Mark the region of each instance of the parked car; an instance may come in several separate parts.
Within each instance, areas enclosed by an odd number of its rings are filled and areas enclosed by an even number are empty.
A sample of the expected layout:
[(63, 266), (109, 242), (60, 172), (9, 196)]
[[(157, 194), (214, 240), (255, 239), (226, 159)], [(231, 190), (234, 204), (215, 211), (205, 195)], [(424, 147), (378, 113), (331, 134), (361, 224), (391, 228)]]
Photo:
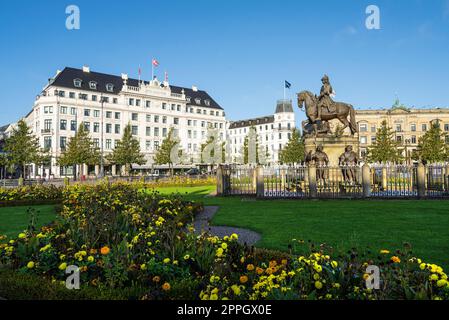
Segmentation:
[(202, 174), (200, 170), (196, 168), (191, 168), (193, 169), (189, 169), (185, 174), (187, 176), (198, 176)]

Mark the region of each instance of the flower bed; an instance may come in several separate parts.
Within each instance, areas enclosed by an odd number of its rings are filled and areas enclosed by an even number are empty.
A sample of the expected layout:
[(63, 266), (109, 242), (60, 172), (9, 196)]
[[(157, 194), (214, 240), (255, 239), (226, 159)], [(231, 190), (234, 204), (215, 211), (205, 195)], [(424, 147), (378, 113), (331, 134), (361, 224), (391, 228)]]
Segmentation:
[(29, 186), (25, 186), (14, 188), (0, 188), (0, 204), (27, 203), (46, 203), (58, 201), (62, 200), (62, 192), (63, 188), (52, 185), (33, 185)]
[[(201, 299), (205, 300), (228, 299), (409, 299), (449, 299), (447, 276), (439, 266), (425, 263), (411, 256), (409, 250), (392, 254), (384, 250), (375, 259), (366, 259), (353, 252), (345, 256), (332, 257), (325, 252), (330, 250), (323, 247), (305, 256), (299, 256), (249, 248), (237, 243), (238, 235), (234, 234), (222, 239), (205, 234), (197, 237), (189, 224), (195, 214), (201, 210), (201, 206), (184, 200), (178, 196), (164, 197), (155, 192), (149, 193), (135, 184), (119, 184), (77, 185), (66, 188), (63, 192), (63, 206), (55, 223), (38, 231), (28, 230), (12, 240), (4, 239), (0, 249), (0, 263), (20, 274), (42, 278), (64, 288), (67, 268), (74, 265), (79, 268), (82, 289), (97, 288), (101, 292), (114, 289), (125, 291), (130, 288), (143, 288), (138, 297), (142, 299)], [(381, 271), (380, 290), (366, 289), (366, 281), (369, 276), (366, 271), (368, 265), (378, 265)]]
[(153, 188), (162, 187), (188, 187), (203, 186), (207, 186), (216, 185), (216, 177), (199, 178), (195, 178), (180, 176), (175, 176), (165, 180), (160, 180), (148, 183), (145, 185)]

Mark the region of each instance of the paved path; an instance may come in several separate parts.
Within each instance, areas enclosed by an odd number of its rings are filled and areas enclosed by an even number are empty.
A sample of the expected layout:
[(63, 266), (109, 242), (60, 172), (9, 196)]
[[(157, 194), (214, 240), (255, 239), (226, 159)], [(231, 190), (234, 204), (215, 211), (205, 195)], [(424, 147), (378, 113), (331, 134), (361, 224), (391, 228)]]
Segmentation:
[(229, 236), (234, 233), (239, 235), (238, 241), (243, 244), (253, 245), (261, 239), (261, 236), (257, 233), (253, 231), (245, 229), (239, 228), (219, 226), (210, 226), (209, 222), (220, 208), (216, 206), (206, 206), (203, 212), (199, 214), (195, 217), (194, 226), (196, 233), (199, 234), (203, 232), (203, 231), (207, 231), (213, 235), (220, 237)]

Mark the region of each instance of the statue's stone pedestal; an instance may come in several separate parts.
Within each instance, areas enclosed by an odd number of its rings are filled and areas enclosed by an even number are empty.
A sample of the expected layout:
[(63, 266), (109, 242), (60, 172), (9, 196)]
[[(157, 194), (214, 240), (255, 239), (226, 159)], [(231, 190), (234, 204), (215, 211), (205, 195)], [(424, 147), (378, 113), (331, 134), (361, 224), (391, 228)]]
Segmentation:
[(333, 166), (337, 166), (339, 163), (339, 158), (345, 151), (345, 146), (351, 145), (355, 153), (359, 154), (359, 140), (357, 136), (344, 136), (340, 137), (328, 136), (316, 137), (311, 137), (305, 138), (305, 151), (307, 155), (310, 151), (315, 152), (317, 146), (323, 146), (324, 150), (323, 151), (328, 155), (329, 161), (329, 165)]

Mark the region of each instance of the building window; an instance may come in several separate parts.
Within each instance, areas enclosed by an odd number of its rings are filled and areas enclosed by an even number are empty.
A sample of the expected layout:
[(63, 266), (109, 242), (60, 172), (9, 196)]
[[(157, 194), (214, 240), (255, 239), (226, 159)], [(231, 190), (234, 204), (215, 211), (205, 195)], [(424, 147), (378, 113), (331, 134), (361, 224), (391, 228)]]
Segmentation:
[(136, 113), (132, 113), (132, 121), (138, 121), (138, 114)]
[(396, 136), (396, 141), (400, 143), (402, 142), (402, 136)]
[(76, 115), (76, 108), (72, 107), (70, 109), (70, 114), (72, 115)]
[(112, 118), (112, 112), (110, 111), (106, 111), (106, 118), (110, 118), (108, 119)]
[(427, 124), (422, 124), (422, 131), (425, 132), (427, 131)]
[(120, 134), (120, 124), (115, 124), (115, 134)]
[(177, 105), (177, 110), (178, 112), (181, 111), (181, 105)]
[(282, 133), (279, 133), (279, 139), (282, 139)]
[(155, 123), (159, 123), (159, 116), (157, 115), (154, 116), (154, 121)]
[(132, 135), (138, 135), (138, 126), (132, 126), (131, 131), (132, 131)]
[(151, 141), (149, 141), (147, 140), (145, 145), (146, 147), (146, 151), (150, 151), (151, 149)]
[(411, 130), (412, 132), (416, 132), (416, 124), (411, 124)]
[(60, 111), (61, 114), (67, 114), (67, 107), (63, 106), (61, 106)]
[(175, 104), (171, 104), (171, 111), (175, 111), (176, 104), (175, 106)]
[(119, 120), (120, 118), (120, 112), (115, 112), (115, 119)]
[(96, 102), (97, 100), (97, 95), (92, 95), (91, 98), (92, 101)]
[(85, 131), (88, 131), (89, 133), (90, 129), (90, 122), (84, 122), (84, 127)]
[(100, 117), (100, 110), (95, 110), (94, 109), (93, 116), (97, 118)]
[(206, 99), (204, 102), (206, 106), (210, 106), (210, 100)]
[(85, 117), (89, 117), (90, 115), (90, 109), (84, 109), (84, 115)]
[(76, 131), (77, 127), (76, 129), (77, 123), (76, 125), (76, 120), (71, 120), (71, 124), (70, 128), (71, 126), (71, 131)]
[(146, 127), (146, 136), (151, 136), (151, 127)]
[(361, 138), (360, 136), (360, 143), (363, 144), (367, 144), (367, 137), (366, 136), (362, 136)]
[(367, 132), (367, 124), (360, 124), (359, 126), (360, 132)]
[(60, 120), (60, 130), (66, 130), (67, 128), (67, 120)]
[(133, 98), (129, 98), (128, 103), (128, 105), (133, 106), (134, 104), (134, 99)]
[(151, 101), (147, 100), (145, 104), (146, 108), (150, 108), (151, 106)]
[(139, 107), (141, 102), (141, 100), (140, 99), (136, 99), (136, 106)]
[(99, 128), (100, 126), (98, 122), (95, 122), (93, 126), (93, 131), (94, 133), (98, 133), (99, 132)]
[(166, 105), (166, 103), (162, 103), (162, 109), (165, 110), (166, 110), (167, 103)]
[(106, 149), (110, 150), (111, 148), (112, 150), (112, 140), (110, 139), (106, 139)]
[(106, 133), (112, 133), (112, 124), (108, 123), (107, 125), (106, 123)]
[(412, 136), (411, 138), (411, 142), (412, 144), (416, 144), (417, 143), (417, 139), (416, 136)]
[(109, 92), (113, 92), (114, 88), (114, 85), (109, 83), (110, 84), (106, 84), (106, 90)]
[(155, 150), (159, 150), (159, 141), (154, 141), (154, 148)]
[(61, 136), (60, 139), (60, 147), (61, 151), (65, 151), (66, 149), (67, 138), (63, 136)]
[(99, 144), (100, 146), (99, 142), (99, 138), (94, 138), (93, 141), (94, 148), (99, 148)]
[(372, 133), (376, 133), (377, 130), (376, 125), (372, 125), (371, 127), (371, 131)]
[(163, 124), (166, 124), (167, 122), (167, 117), (165, 116), (163, 116), (162, 121)]
[(90, 81), (89, 84), (90, 89), (95, 90), (97, 89), (97, 83), (94, 81)]
[(146, 117), (146, 122), (151, 122), (151, 115), (147, 114)]
[(73, 92), (69, 92), (69, 98), (74, 99), (75, 97), (75, 93)]
[(162, 135), (163, 137), (167, 137), (167, 128), (163, 128), (162, 131)]
[(44, 114), (52, 114), (53, 112), (53, 107), (51, 106), (44, 106)]
[(196, 98), (195, 101), (196, 104), (199, 105), (201, 104), (201, 99), (200, 98)]
[(44, 149), (48, 151), (49, 150), (52, 148), (52, 137), (44, 137)]
[(79, 95), (79, 99), (84, 100), (88, 100), (88, 96), (89, 95), (80, 93)]
[(396, 132), (402, 132), (402, 125), (401, 124), (397, 124), (396, 127)]
[(80, 79), (74, 79), (74, 86), (78, 88), (81, 88), (82, 84), (82, 80)]
[(52, 128), (52, 120), (50, 119), (45, 119), (44, 122), (44, 131), (46, 132), (50, 132)]
[(179, 118), (174, 118), (173, 121), (174, 125), (178, 125), (179, 123)]
[(154, 135), (155, 137), (159, 137), (159, 129), (160, 128), (156, 127), (154, 129)]
[(444, 124), (444, 131), (449, 132), (449, 124)]

